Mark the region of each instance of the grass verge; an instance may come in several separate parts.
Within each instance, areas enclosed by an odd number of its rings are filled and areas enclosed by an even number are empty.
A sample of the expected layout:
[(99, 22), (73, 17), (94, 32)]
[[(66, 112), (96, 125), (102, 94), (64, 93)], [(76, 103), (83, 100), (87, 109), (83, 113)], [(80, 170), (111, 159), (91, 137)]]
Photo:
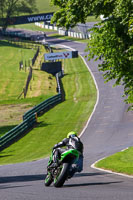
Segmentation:
[(100, 22), (101, 21), (100, 17), (96, 18), (95, 16), (88, 16), (86, 22)]
[(31, 59), (35, 53), (35, 50), (33, 50), (26, 48), (21, 48), (14, 44), (11, 44), (6, 41), (0, 41), (0, 61), (1, 59), (0, 66), (0, 72), (1, 76), (0, 85), (0, 101), (4, 100), (13, 99), (17, 98), (22, 91), (26, 80), (27, 79), (28, 71), (26, 73), (24, 70), (20, 72), (19, 69), (19, 63), (22, 59), (25, 63), (25, 61), (29, 61), (30, 57)]
[(26, 24), (18, 25), (10, 26), (10, 28), (21, 29), (23, 29), (35, 31), (48, 32), (54, 32), (54, 30), (47, 29), (36, 26), (34, 23), (28, 23), (30, 24)]
[(95, 166), (99, 168), (104, 168), (102, 169), (110, 170), (115, 172), (122, 173), (129, 175), (133, 175), (133, 147), (131, 147), (121, 152), (119, 152), (106, 158), (102, 160), (97, 163), (96, 164)]
[(53, 12), (57, 10), (57, 7), (53, 6), (50, 5), (51, 0), (36, 0), (36, 3), (39, 13), (46, 13)]
[(80, 133), (89, 117), (92, 111), (96, 101), (96, 89), (92, 78), (89, 72), (81, 58), (72, 59), (64, 60), (64, 69), (65, 75), (62, 80), (65, 92), (65, 96), (66, 100), (53, 108), (42, 116), (38, 118), (38, 124), (33, 130), (20, 140), (1, 152), (0, 153), (0, 164), (5, 164), (30, 161), (36, 160), (48, 156), (54, 144), (58, 142), (64, 138), (69, 131), (74, 130)]
[[(29, 86), (29, 91), (28, 89), (27, 97), (24, 99), (23, 95), (18, 99), (24, 88), (26, 83), (27, 77), (29, 72), (28, 67), (29, 67), (28, 63), (34, 55), (36, 51), (36, 48), (33, 48), (25, 42), (20, 42), (23, 47), (20, 47), (19, 42), (10, 43), (5, 40), (0, 42), (0, 53), (1, 51), (0, 58), (1, 62), (0, 63), (0, 72), (1, 76), (0, 85), (0, 117), (1, 115), (0, 122), (0, 136), (4, 135), (8, 131), (18, 124), (22, 122), (22, 117), (25, 112), (35, 105), (56, 94), (56, 82), (55, 78), (47, 73), (40, 71), (40, 62), (43, 62), (44, 58), (43, 57), (45, 50), (41, 45), (39, 55), (33, 67), (33, 76)], [(27, 67), (20, 71), (19, 68), (19, 62), (23, 59), (23, 63), (27, 62)]]
[(87, 43), (88, 41), (88, 39), (72, 38), (74, 37), (65, 36), (57, 34), (50, 34), (48, 35), (56, 38), (60, 38), (61, 39), (74, 41), (83, 43)]

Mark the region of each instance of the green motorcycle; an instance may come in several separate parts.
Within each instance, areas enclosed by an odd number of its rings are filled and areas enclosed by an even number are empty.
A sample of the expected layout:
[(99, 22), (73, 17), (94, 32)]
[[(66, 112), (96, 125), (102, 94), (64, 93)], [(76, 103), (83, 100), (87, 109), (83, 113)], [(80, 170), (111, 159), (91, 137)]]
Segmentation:
[(58, 163), (59, 163), (56, 167), (52, 167), (53, 159), (53, 151), (52, 151), (49, 162), (48, 163), (47, 171), (47, 175), (45, 179), (45, 186), (51, 186), (49, 185), (53, 182), (55, 187), (62, 187), (64, 183), (67, 179), (72, 177), (74, 175), (72, 171), (73, 171), (74, 167), (73, 165), (75, 165), (79, 158), (79, 152), (75, 149), (71, 149), (67, 150), (61, 154), (60, 158)]

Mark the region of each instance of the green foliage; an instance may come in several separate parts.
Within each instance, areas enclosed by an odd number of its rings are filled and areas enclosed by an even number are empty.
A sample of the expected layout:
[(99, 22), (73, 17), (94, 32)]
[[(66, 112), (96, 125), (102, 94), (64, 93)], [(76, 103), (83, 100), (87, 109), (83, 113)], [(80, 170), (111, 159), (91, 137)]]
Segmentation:
[[(133, 103), (133, 0), (93, 0), (95, 1), (89, 0), (82, 0), (84, 1), (76, 0), (50, 0), (53, 4), (58, 6), (61, 8), (54, 15), (52, 21), (57, 23), (58, 26), (63, 26), (67, 28), (75, 26), (79, 22), (85, 23), (87, 17), (92, 13), (97, 17), (103, 14), (106, 19), (100, 23), (92, 29), (91, 37), (88, 43), (87, 51), (89, 51), (88, 58), (90, 59), (94, 58), (98, 59), (102, 57), (103, 62), (99, 65), (99, 69), (104, 72), (104, 77), (107, 82), (112, 79), (116, 79), (115, 85), (122, 84), (124, 85), (124, 94), (126, 97), (126, 101), (129, 105)], [(132, 104), (130, 108), (133, 108)]]
[(132, 100), (133, 92), (133, 39), (133, 34), (131, 31), (131, 16), (133, 8), (133, 5), (132, 5), (130, 0), (126, 1), (127, 2), (120, 0), (115, 3), (115, 6), (111, 17), (99, 24), (101, 28), (97, 27), (96, 27), (92, 29), (93, 33), (91, 38), (88, 43), (88, 48), (89, 54), (88, 56), (90, 60), (96, 56), (97, 56), (97, 59), (102, 56), (103, 61), (101, 65), (99, 65), (99, 69), (104, 72), (104, 77), (106, 81), (108, 81), (112, 79), (115, 79), (115, 85), (123, 84), (124, 88), (124, 92), (126, 97), (126, 102), (129, 103), (133, 103), (133, 98)]
[(30, 14), (36, 11), (37, 11), (36, 5), (36, 1), (34, 0), (0, 0), (0, 18), (7, 18), (7, 20), (5, 21), (1, 21), (2, 26), (5, 30), (6, 29), (8, 25), (8, 21), (10, 17), (24, 14), (30, 13)]
[(94, 15), (97, 17), (102, 14), (104, 14), (106, 18), (112, 11), (114, 7), (114, 0), (93, 0), (95, 1), (89, 0), (62, 0), (51, 0), (51, 4), (54, 5), (58, 6), (60, 9), (55, 13), (53, 18), (52, 20), (53, 24), (55, 21), (57, 25), (67, 27), (65, 28), (73, 27), (79, 22), (85, 23), (87, 19), (88, 16), (93, 14)]
[(53, 23), (56, 22), (56, 25), (59, 26), (65, 26), (66, 28), (73, 27), (77, 24), (76, 23), (80, 21), (80, 22), (85, 23), (86, 19), (88, 15), (89, 1), (85, 0), (62, 0), (51, 0), (51, 4), (55, 5), (61, 8), (54, 14), (52, 21)]
[(31, 13), (36, 10), (36, 0), (0, 0), (0, 16), (3, 17), (8, 17), (20, 14), (29, 13)]

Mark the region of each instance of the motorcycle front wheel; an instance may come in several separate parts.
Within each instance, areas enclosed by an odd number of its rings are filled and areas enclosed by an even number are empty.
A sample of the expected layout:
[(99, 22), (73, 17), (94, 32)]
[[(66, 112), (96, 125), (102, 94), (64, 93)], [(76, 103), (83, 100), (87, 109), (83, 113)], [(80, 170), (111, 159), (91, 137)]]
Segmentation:
[(45, 186), (50, 186), (50, 185), (53, 181), (53, 179), (49, 171), (44, 181)]
[(62, 187), (68, 175), (69, 170), (70, 166), (70, 164), (68, 163), (63, 163), (63, 165), (62, 165), (58, 168), (56, 177), (54, 179), (54, 186), (57, 187)]

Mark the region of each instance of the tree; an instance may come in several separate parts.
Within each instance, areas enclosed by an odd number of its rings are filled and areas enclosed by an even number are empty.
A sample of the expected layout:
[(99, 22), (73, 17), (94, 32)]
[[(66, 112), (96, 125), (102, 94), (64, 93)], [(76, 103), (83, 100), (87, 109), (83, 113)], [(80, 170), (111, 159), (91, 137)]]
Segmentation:
[(52, 4), (59, 6), (60, 8), (54, 15), (53, 22), (57, 22), (57, 25), (63, 26), (67, 28), (75, 26), (79, 22), (84, 23), (89, 15), (92, 13), (97, 17), (104, 14), (105, 20), (98, 24), (91, 30), (92, 32), (90, 39), (88, 40), (87, 51), (89, 51), (88, 56), (89, 60), (93, 58), (96, 60), (102, 57), (103, 62), (98, 66), (99, 70), (103, 71), (104, 77), (106, 81), (113, 79), (115, 79), (115, 85), (123, 84), (124, 88), (124, 96), (126, 96), (126, 102), (131, 104), (130, 109), (133, 109), (133, 1), (131, 0), (71, 0), (51, 0)]
[(0, 0), (0, 18), (5, 18), (8, 20), (4, 21), (3, 22), (2, 26), (5, 30), (6, 29), (8, 25), (8, 21), (10, 17), (16, 16), (24, 14), (30, 13), (30, 14), (37, 10), (36, 5), (36, 0)]

